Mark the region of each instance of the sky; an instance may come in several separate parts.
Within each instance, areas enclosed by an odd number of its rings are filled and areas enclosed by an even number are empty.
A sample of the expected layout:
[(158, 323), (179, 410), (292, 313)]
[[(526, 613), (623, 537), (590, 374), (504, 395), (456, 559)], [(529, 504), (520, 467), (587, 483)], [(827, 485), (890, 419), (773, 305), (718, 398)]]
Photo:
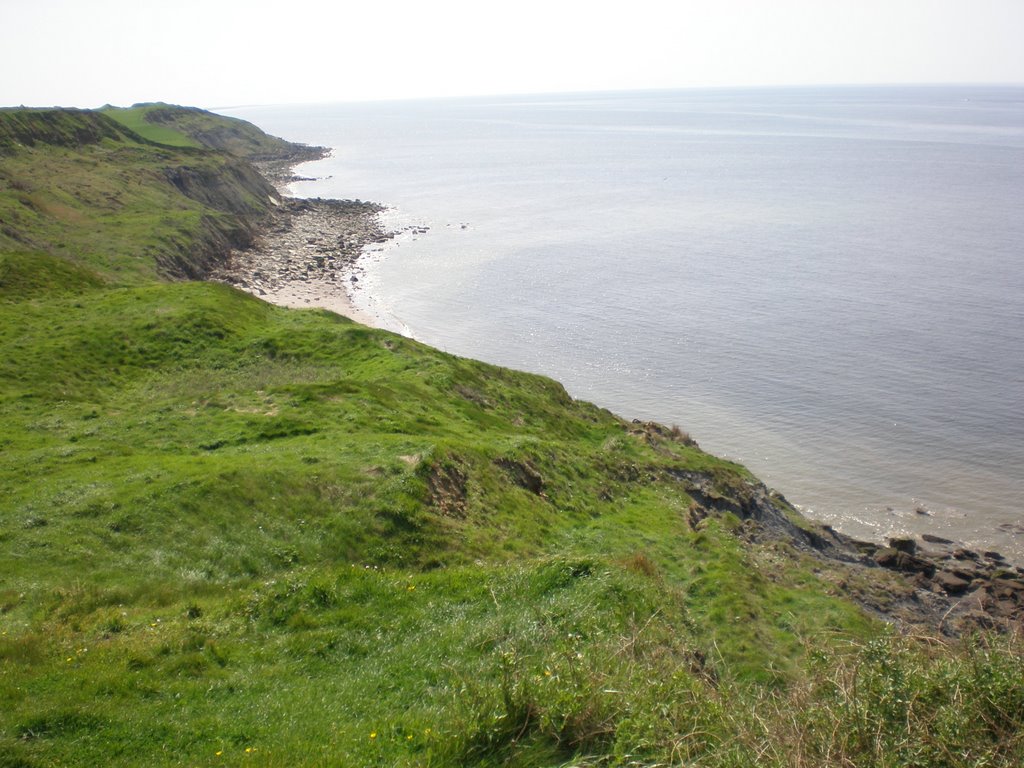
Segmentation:
[(883, 83), (1024, 83), (1024, 0), (583, 0), (304, 0), (178, 0), (156, 3), (139, 0), (0, 0), (0, 105), (96, 107), (108, 103), (127, 105), (142, 101), (163, 101), (211, 108), (258, 104), (321, 103), (406, 98), (660, 88)]

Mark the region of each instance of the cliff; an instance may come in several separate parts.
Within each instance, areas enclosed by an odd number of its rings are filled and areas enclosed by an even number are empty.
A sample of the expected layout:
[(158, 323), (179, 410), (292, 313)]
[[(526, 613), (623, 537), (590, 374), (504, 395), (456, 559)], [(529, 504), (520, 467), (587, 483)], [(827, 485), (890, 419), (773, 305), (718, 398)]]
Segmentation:
[(111, 283), (135, 283), (161, 277), (200, 279), (221, 263), (232, 249), (247, 247), (280, 199), (275, 189), (247, 162), (231, 154), (198, 148), (165, 145), (150, 141), (102, 113), (73, 110), (0, 110), (0, 248), (21, 252), (39, 252), (56, 257)]

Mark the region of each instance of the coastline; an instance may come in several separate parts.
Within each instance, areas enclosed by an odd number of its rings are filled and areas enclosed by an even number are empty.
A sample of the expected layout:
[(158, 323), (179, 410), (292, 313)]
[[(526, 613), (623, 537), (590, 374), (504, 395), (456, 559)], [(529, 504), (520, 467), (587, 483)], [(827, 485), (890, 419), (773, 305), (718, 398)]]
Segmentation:
[(253, 164), (276, 189), (281, 198), (251, 247), (232, 251), (225, 263), (210, 274), (208, 279), (229, 284), (275, 305), (293, 308), (323, 308), (370, 327), (384, 328), (379, 319), (357, 307), (352, 298), (352, 286), (358, 283), (357, 262), (370, 245), (387, 242), (399, 233), (384, 229), (377, 216), (385, 206), (365, 201), (294, 197), (289, 194), (288, 184), (300, 179), (293, 171), (298, 164), (323, 159), (330, 151), (320, 147), (307, 147), (285, 157), (258, 161)]
[[(324, 308), (367, 326), (388, 330), (383, 321), (359, 309), (352, 300), (352, 287), (359, 282), (358, 263), (370, 245), (386, 243), (405, 231), (421, 231), (416, 225), (390, 231), (383, 226), (378, 215), (387, 208), (375, 202), (290, 197), (287, 185), (302, 178), (294, 174), (295, 165), (328, 156), (329, 150), (314, 148), (317, 155), (299, 151), (298, 155), (255, 164), (282, 197), (252, 248), (232, 252), (226, 265), (209, 278), (229, 283), (272, 304), (295, 308)], [(1024, 567), (1014, 564), (997, 551), (971, 548), (960, 542), (934, 535), (886, 537), (883, 541), (866, 541), (839, 533), (828, 525), (820, 525), (823, 535), (809, 536), (810, 550), (825, 563), (858, 562), (869, 569), (893, 572), (907, 581), (883, 599), (869, 591), (849, 586), (850, 596), (870, 611), (904, 624), (926, 623), (948, 632), (954, 626), (990, 627), (1016, 625), (1024, 615)]]

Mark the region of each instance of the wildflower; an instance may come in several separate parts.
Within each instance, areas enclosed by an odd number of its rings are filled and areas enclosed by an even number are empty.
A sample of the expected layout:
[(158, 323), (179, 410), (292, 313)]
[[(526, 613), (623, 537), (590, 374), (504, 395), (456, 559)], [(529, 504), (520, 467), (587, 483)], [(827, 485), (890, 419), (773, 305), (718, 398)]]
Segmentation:
[(413, 591), (416, 589), (415, 585), (410, 584), (410, 585), (407, 586), (407, 591)]
[(369, 738), (372, 740), (376, 739), (377, 735), (377, 733), (378, 732), (375, 731), (371, 732)]
[(411, 741), (413, 739), (413, 735), (412, 734), (408, 734), (406, 738), (407, 738), (407, 741)]
[(218, 757), (222, 755), (222, 750), (218, 750), (215, 754), (215, 756), (219, 756)]

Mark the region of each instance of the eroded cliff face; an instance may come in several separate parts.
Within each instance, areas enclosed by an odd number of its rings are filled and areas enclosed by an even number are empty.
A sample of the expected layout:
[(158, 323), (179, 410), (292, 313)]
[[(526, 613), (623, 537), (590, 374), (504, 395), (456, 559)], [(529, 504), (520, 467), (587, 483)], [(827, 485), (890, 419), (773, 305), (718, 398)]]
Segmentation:
[[(249, 247), (268, 216), (280, 203), (279, 193), (248, 161), (230, 153), (210, 149), (166, 146), (149, 141), (104, 114), (92, 111), (54, 109), (46, 110), (0, 110), (0, 219), (3, 223), (0, 247), (35, 250), (58, 256), (118, 282), (152, 276), (174, 279), (202, 279), (224, 262), (232, 250)], [(99, 228), (86, 225), (103, 220), (105, 237)]]
[(169, 278), (202, 279), (224, 264), (232, 251), (251, 247), (269, 212), (281, 203), (279, 193), (254, 167), (244, 160), (233, 158), (221, 158), (219, 163), (200, 162), (193, 164), (168, 166), (164, 170), (165, 179), (183, 195), (213, 212), (203, 216), (199, 235), (193, 244), (159, 259), (161, 269)]

